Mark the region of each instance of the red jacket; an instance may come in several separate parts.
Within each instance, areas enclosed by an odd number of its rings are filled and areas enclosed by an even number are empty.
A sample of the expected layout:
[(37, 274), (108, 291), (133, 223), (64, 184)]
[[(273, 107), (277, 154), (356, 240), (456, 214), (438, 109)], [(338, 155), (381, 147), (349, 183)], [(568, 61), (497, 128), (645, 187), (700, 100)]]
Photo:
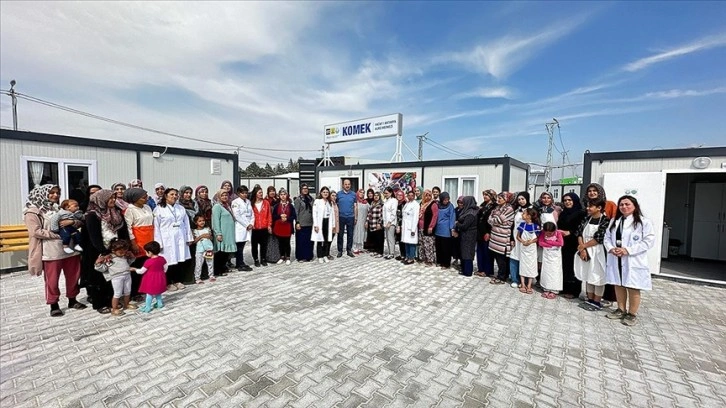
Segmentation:
[(253, 229), (266, 229), (272, 225), (272, 217), (271, 212), (270, 205), (268, 201), (263, 199), (261, 209), (259, 212), (255, 203), (252, 204), (252, 208), (254, 215), (254, 224)]

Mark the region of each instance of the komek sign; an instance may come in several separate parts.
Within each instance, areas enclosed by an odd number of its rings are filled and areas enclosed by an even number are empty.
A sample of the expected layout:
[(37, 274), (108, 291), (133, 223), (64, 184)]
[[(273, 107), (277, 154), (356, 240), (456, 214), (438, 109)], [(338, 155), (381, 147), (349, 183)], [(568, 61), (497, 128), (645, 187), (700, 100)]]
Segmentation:
[(368, 118), (347, 122), (338, 123), (324, 126), (324, 141), (326, 144), (337, 143), (368, 139), (397, 136), (402, 135), (402, 114), (398, 113), (379, 117)]

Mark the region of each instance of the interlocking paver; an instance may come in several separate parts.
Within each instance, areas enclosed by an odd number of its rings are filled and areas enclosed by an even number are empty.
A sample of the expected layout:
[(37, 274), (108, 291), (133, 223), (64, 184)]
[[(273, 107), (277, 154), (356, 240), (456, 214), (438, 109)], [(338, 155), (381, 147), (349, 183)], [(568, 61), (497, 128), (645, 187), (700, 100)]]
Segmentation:
[(639, 325), (629, 328), (577, 307), (577, 301), (524, 296), (511, 288), (418, 266), (409, 267), (368, 257), (343, 258), (321, 268), (316, 264), (261, 267), (250, 273), (233, 273), (212, 285), (194, 286), (180, 292), (166, 294), (167, 308), (147, 315), (132, 312), (121, 318), (100, 315), (90, 310), (68, 312), (63, 318), (48, 318), (40, 280), (27, 278), (23, 272), (0, 276), (0, 406), (169, 406), (322, 407), (335, 406), (469, 406), (602, 406), (726, 406), (726, 319), (723, 289), (654, 279), (654, 291), (644, 293)]

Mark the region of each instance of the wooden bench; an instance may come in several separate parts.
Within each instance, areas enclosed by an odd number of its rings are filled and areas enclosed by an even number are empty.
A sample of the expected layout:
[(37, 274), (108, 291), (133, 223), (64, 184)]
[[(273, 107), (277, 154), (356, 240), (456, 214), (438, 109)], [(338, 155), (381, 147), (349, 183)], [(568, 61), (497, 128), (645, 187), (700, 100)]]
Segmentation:
[(8, 225), (0, 226), (0, 252), (27, 251), (29, 246), (29, 236), (27, 228), (24, 224), (19, 224), (17, 225)]

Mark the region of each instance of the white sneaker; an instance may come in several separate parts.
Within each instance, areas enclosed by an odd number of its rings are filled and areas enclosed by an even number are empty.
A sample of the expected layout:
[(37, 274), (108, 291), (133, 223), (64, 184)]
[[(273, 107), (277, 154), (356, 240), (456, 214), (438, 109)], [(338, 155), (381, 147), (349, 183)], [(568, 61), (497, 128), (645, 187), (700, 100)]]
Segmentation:
[(513, 288), (518, 288), (519, 284), (518, 286), (518, 283), (514, 282), (512, 282), (510, 286)]
[(278, 260), (277, 264), (279, 265), (283, 263), (284, 262), (281, 258), (280, 260)]
[(83, 250), (83, 249), (80, 245), (76, 245), (74, 248), (75, 251), (82, 252)]
[(291, 261), (289, 260), (290, 259), (286, 260), (285, 264), (287, 265), (291, 265)]
[(323, 258), (318, 258), (319, 263), (321, 263), (321, 264), (325, 262), (327, 262), (327, 258), (326, 257), (324, 262)]
[(326, 257), (325, 257), (323, 262), (326, 263), (330, 262), (328, 261), (330, 260)]
[(68, 247), (64, 247), (63, 250), (65, 253), (69, 254), (73, 254), (74, 252), (74, 250)]

